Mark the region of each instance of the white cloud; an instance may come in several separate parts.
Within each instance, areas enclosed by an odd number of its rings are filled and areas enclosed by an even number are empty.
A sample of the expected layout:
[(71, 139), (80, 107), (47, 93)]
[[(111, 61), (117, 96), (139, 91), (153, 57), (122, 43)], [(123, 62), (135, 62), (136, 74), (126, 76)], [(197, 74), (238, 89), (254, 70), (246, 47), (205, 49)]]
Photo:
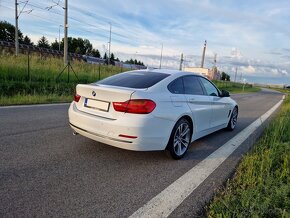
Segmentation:
[(256, 71), (256, 70), (253, 66), (249, 66), (245, 67), (246, 66), (241, 66), (240, 69), (242, 72), (249, 73), (255, 73)]
[(274, 75), (279, 76), (288, 76), (289, 75), (287, 71), (285, 70), (278, 69), (274, 68), (276, 69), (271, 69), (271, 71)]
[(237, 48), (232, 48), (231, 53), (231, 57), (234, 58), (241, 59), (243, 57), (240, 50)]
[(289, 74), (286, 70), (282, 70), (281, 73), (281, 74), (285, 76), (289, 75)]

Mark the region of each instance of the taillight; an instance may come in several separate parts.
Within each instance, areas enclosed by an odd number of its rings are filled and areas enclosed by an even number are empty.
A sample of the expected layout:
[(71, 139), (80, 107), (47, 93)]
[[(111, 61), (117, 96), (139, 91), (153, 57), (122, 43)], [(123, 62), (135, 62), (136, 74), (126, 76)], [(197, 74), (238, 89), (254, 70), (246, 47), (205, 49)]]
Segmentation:
[(129, 100), (125, 102), (113, 102), (113, 106), (116, 111), (121, 112), (131, 113), (138, 114), (148, 114), (152, 112), (155, 109), (156, 105), (154, 101), (146, 99), (135, 99), (133, 100)]
[(79, 101), (81, 97), (80, 95), (76, 94), (74, 96), (74, 100), (75, 102), (79, 102)]
[(137, 136), (133, 136), (121, 134), (119, 134), (119, 137), (129, 138), (130, 139), (134, 139), (139, 138)]

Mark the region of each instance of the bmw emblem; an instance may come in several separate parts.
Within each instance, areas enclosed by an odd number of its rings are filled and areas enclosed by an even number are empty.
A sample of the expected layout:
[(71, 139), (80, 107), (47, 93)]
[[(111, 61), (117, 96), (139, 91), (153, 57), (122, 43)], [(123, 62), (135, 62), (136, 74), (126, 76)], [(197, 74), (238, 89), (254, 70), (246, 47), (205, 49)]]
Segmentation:
[(92, 95), (95, 97), (96, 96), (96, 92), (94, 91), (92, 91)]

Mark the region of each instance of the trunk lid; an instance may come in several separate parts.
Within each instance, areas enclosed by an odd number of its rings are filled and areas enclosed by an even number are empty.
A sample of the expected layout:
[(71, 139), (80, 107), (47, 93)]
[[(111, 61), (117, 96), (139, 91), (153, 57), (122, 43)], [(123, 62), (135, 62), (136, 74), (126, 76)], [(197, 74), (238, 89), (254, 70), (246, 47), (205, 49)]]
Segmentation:
[(76, 88), (76, 93), (81, 96), (80, 100), (76, 104), (77, 109), (83, 112), (91, 114), (97, 116), (109, 119), (116, 120), (119, 116), (123, 114), (114, 110), (113, 106), (113, 102), (124, 102), (130, 100), (131, 96), (135, 91), (132, 89), (120, 87), (105, 86), (93, 85), (94, 84), (87, 85), (79, 84)]

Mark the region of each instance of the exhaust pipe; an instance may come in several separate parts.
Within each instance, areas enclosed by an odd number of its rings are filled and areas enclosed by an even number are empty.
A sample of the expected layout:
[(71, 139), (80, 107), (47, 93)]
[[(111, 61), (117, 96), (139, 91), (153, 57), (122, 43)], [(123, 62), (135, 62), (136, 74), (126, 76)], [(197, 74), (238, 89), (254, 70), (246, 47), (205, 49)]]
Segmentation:
[(74, 131), (73, 133), (73, 137), (74, 136), (78, 135), (78, 133)]

